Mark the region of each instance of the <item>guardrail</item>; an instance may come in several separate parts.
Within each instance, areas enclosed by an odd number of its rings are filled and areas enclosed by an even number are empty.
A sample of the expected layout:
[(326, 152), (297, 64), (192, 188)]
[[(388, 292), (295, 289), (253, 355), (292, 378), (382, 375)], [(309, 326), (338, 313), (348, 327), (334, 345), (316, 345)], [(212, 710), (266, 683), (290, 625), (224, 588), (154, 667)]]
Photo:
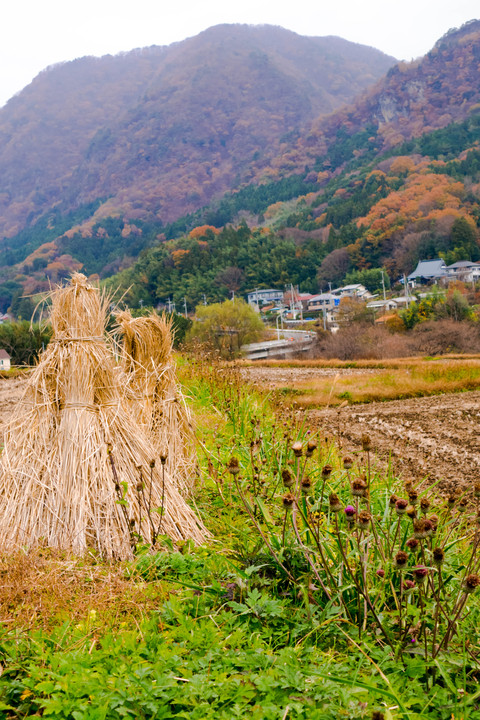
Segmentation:
[(282, 358), (289, 357), (295, 354), (306, 352), (312, 347), (315, 337), (315, 333), (308, 333), (304, 331), (285, 331), (286, 336), (280, 339), (245, 345), (241, 346), (241, 351), (246, 358), (252, 360), (272, 358)]

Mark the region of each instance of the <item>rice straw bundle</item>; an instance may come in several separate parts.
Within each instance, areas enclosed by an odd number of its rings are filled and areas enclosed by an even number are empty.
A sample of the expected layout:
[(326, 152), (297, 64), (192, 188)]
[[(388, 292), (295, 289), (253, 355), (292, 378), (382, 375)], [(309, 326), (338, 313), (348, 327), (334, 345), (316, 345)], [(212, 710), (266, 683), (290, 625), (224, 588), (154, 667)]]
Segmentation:
[[(76, 273), (68, 287), (56, 289), (52, 294), (52, 319), (53, 337), (30, 378), (22, 400), (7, 427), (0, 469), (0, 548), (5, 550), (42, 544), (81, 553), (93, 547), (107, 558), (129, 558), (136, 537), (140, 535), (148, 542), (154, 542), (159, 529), (175, 541), (189, 539), (201, 544), (207, 532), (175, 488), (165, 467), (158, 461), (149, 439), (136, 423), (126, 399), (121, 376), (103, 336), (108, 302), (96, 288), (88, 285), (84, 276)], [(162, 508), (162, 513), (151, 512), (156, 508)]]
[(129, 310), (117, 313), (117, 324), (123, 336), (122, 359), (128, 385), (132, 391), (131, 395), (136, 417), (150, 436), (157, 451), (167, 455), (167, 467), (176, 485), (183, 493), (191, 491), (194, 481), (196, 461), (194, 451), (194, 438), (191, 415), (177, 381), (176, 368), (172, 353), (173, 341), (171, 320), (154, 312), (148, 316), (133, 318)]

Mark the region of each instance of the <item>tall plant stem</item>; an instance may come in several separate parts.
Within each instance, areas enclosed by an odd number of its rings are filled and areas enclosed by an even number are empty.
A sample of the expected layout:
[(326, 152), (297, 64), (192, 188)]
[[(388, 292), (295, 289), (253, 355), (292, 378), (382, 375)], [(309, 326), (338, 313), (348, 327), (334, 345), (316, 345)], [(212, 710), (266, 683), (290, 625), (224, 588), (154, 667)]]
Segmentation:
[(320, 576), (315, 565), (311, 559), (310, 555), (311, 551), (302, 541), (299, 533), (296, 521), (296, 517), (292, 514), (292, 523), (297, 540), (300, 546), (304, 552), (304, 554), (315, 576), (319, 582), (329, 601), (331, 601), (331, 595)]
[(290, 581), (296, 584), (295, 579), (281, 561), (273, 549), (256, 519), (253, 514), (239, 486), (236, 475), (233, 475), (236, 488), (243, 505), (255, 526), (259, 534), (275, 560), (286, 574)]
[(378, 627), (382, 633), (386, 642), (393, 651), (394, 651), (393, 645), (388, 634), (379, 618), (377, 613), (368, 596), (366, 596), (358, 582), (356, 577), (353, 573), (345, 553), (338, 528), (337, 518), (335, 515), (336, 525), (336, 535), (337, 541), (344, 563), (357, 590), (363, 597), (366, 597), (368, 605), (377, 623)]

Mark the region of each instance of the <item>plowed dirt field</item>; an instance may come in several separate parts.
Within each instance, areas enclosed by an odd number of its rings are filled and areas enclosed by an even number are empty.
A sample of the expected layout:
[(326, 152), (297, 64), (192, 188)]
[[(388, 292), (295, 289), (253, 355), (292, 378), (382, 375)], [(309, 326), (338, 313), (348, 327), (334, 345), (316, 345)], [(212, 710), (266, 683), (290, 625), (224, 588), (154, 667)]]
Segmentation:
[[(369, 433), (375, 453), (382, 464), (391, 460), (395, 474), (418, 482), (425, 478), (429, 483), (438, 482), (440, 488), (446, 492), (455, 489), (468, 488), (474, 480), (480, 479), (480, 390), (460, 393), (348, 406), (342, 409), (313, 409), (308, 411), (308, 426), (328, 435), (337, 436), (347, 452), (359, 449), (362, 434)], [(296, 381), (338, 373), (339, 369), (247, 367), (242, 370), (246, 380), (262, 387), (295, 387)], [(356, 372), (349, 368), (339, 372)]]
[[(431, 397), (349, 406), (342, 409), (313, 409), (308, 411), (308, 423), (310, 428), (319, 430), (327, 435), (337, 436), (346, 452), (358, 450), (362, 434), (368, 433), (379, 462), (383, 464), (391, 460), (394, 472), (404, 478), (419, 481), (424, 478), (430, 482), (439, 482), (440, 487), (446, 491), (456, 488), (468, 488), (474, 480), (480, 479), (480, 390), (461, 393), (438, 395)], [(339, 369), (247, 367), (241, 370), (245, 379), (262, 387), (270, 388), (278, 386), (294, 385), (296, 381), (326, 374), (337, 375)], [(3, 427), (21, 397), (25, 383), (25, 377), (8, 379), (0, 378), (0, 437), (3, 437)], [(342, 372), (352, 373), (356, 370), (346, 369)]]

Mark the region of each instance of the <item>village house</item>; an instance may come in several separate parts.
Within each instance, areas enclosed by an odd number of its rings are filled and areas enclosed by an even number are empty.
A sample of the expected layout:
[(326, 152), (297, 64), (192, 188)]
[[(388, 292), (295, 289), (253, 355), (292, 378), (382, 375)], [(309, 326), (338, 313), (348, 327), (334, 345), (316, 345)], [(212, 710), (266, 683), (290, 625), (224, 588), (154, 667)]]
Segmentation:
[(307, 308), (309, 312), (328, 310), (332, 310), (340, 305), (340, 297), (336, 296), (331, 293), (322, 293), (317, 295), (311, 296), (307, 304)]
[(284, 294), (282, 290), (274, 289), (260, 289), (247, 293), (247, 303), (259, 310), (261, 306), (272, 304), (276, 305), (283, 302), (283, 298)]
[(461, 260), (446, 267), (447, 277), (447, 281), (456, 280), (464, 282), (478, 282), (480, 279), (480, 264), (478, 263), (466, 260)]
[(407, 280), (410, 286), (414, 287), (418, 285), (430, 283), (436, 284), (442, 280), (447, 280), (447, 267), (445, 263), (442, 259), (437, 258), (432, 260), (423, 260), (419, 261), (415, 270), (407, 276)]
[(381, 299), (377, 300), (374, 300), (367, 303), (367, 308), (371, 309), (375, 311), (381, 311), (385, 312), (395, 310), (399, 307), (397, 303), (394, 299)]
[(11, 366), (11, 358), (9, 354), (7, 353), (5, 349), (0, 349), (0, 371), (3, 371), (10, 370)]
[(331, 294), (335, 295), (341, 298), (348, 297), (366, 301), (374, 298), (373, 294), (369, 292), (363, 284), (358, 283), (344, 286), (331, 290)]

